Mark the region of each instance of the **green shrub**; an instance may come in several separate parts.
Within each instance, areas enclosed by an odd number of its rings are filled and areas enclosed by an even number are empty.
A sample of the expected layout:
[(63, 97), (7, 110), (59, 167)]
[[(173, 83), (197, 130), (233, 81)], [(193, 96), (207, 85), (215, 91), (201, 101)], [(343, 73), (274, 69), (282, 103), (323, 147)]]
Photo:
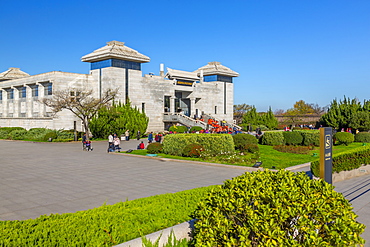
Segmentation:
[(303, 138), (303, 140), (302, 144), (305, 146), (320, 146), (320, 131), (318, 130), (294, 130), (294, 132), (297, 132), (301, 134)]
[(194, 210), (198, 202), (203, 199), (214, 186), (211, 186), (173, 193), (158, 195), (150, 197), (117, 203), (113, 205), (104, 205), (100, 207), (84, 211), (79, 211), (74, 213), (43, 215), (36, 219), (32, 219), (20, 221), (0, 221), (0, 246), (14, 247), (23, 246), (31, 247), (34, 246), (114, 246), (119, 244), (163, 229), (191, 219), (190, 215)]
[(190, 128), (190, 132), (193, 133), (191, 132), (195, 132), (203, 130), (203, 128), (199, 126), (194, 126)]
[(356, 134), (355, 137), (355, 142), (370, 143), (370, 133), (368, 132), (360, 132)]
[(364, 231), (365, 226), (355, 220), (357, 216), (353, 211), (350, 204), (341, 193), (334, 191), (334, 187), (322, 180), (312, 180), (304, 173), (295, 173), (284, 170), (273, 172), (268, 170), (248, 173), (227, 181), (221, 186), (211, 191), (210, 195), (200, 202), (193, 216), (197, 221), (195, 222), (194, 241), (194, 246), (336, 246), (354, 246), (365, 242), (359, 235)]
[(8, 139), (15, 140), (23, 140), (26, 134), (27, 134), (27, 130), (23, 129), (14, 129), (16, 130), (12, 130), (8, 135)]
[(45, 134), (54, 131), (49, 129), (43, 128), (33, 128), (29, 130), (25, 137), (25, 139), (31, 140), (35, 140), (40, 141), (44, 140), (44, 138)]
[(234, 145), (233, 138), (228, 134), (171, 134), (165, 136), (163, 142), (163, 151), (164, 153), (178, 156), (182, 156), (182, 151), (188, 144), (195, 143), (202, 145), (207, 153), (211, 155), (216, 155), (230, 153), (234, 153)]
[(24, 128), (20, 127), (1, 127), (0, 130), (0, 139), (6, 139), (8, 138), (8, 134), (14, 130), (25, 130)]
[(57, 131), (57, 138), (58, 140), (65, 139), (72, 139), (73, 141), (74, 137), (74, 133), (68, 130), (61, 130)]
[(169, 130), (170, 131), (178, 133), (186, 133), (188, 130), (189, 129), (185, 126), (180, 126), (182, 125), (178, 126), (174, 125), (170, 127)]
[(250, 144), (257, 144), (258, 141), (257, 140), (255, 136), (249, 134), (245, 134), (239, 133), (240, 134), (233, 135), (233, 139), (235, 147), (235, 149), (237, 149), (241, 151), (245, 151), (241, 149), (244, 149), (245, 145)]
[(194, 143), (191, 143), (186, 146), (183, 151), (183, 156), (186, 157), (200, 157), (201, 152), (205, 150), (204, 149), (202, 145)]
[(346, 146), (351, 143), (354, 142), (354, 135), (352, 133), (344, 132), (338, 132), (334, 134), (333, 139), (335, 140), (335, 144), (343, 145), (347, 145)]
[(285, 131), (283, 132), (284, 140), (285, 144), (288, 145), (301, 145), (303, 141), (303, 137), (300, 132), (290, 131)]
[(260, 139), (261, 144), (264, 145), (269, 145), (273, 146), (278, 145), (283, 145), (284, 143), (284, 137), (282, 131), (272, 131), (270, 132), (264, 132), (264, 133)]
[[(370, 147), (366, 146), (362, 147), (361, 147), (337, 154), (333, 155), (332, 158), (332, 172), (334, 173), (336, 172), (347, 171), (359, 168), (362, 165), (369, 165), (370, 163)], [(314, 176), (319, 177), (320, 175), (319, 166), (320, 168), (320, 162), (318, 161), (314, 161), (312, 162), (311, 163), (311, 172), (312, 172)]]
[(162, 153), (163, 151), (163, 144), (155, 142), (154, 143), (150, 143), (147, 147), (147, 152), (151, 154), (155, 154)]
[(49, 132), (44, 135), (43, 139), (44, 141), (48, 141), (50, 139), (52, 140), (57, 139), (57, 133), (54, 131), (50, 132)]

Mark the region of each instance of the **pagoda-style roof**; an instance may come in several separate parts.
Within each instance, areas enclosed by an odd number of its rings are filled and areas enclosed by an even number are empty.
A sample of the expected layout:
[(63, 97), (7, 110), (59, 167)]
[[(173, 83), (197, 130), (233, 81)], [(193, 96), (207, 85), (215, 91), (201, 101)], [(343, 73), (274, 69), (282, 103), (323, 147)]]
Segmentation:
[(239, 75), (240, 74), (236, 72), (225, 66), (221, 65), (221, 63), (219, 62), (209, 62), (208, 64), (200, 68), (195, 71), (193, 71), (197, 73), (197, 75), (200, 75), (200, 71), (203, 70), (203, 76), (212, 75), (220, 75), (232, 77), (238, 77)]
[(142, 54), (135, 50), (124, 45), (124, 42), (114, 41), (109, 41), (111, 42), (107, 42), (107, 45), (94, 51), (93, 52), (82, 57), (81, 60), (84, 62), (95, 62), (114, 58), (115, 59), (125, 60), (130, 61), (142, 63), (145, 63), (150, 61), (149, 57)]
[(7, 71), (0, 73), (0, 81), (9, 80), (17, 79), (30, 76), (29, 74), (20, 70), (20, 68), (14, 68), (12, 67), (7, 70)]
[(167, 68), (167, 72), (165, 76), (166, 78), (173, 79), (187, 80), (194, 81), (198, 81), (199, 79), (199, 77), (197, 75), (197, 73), (193, 72), (184, 71), (172, 69), (171, 68)]

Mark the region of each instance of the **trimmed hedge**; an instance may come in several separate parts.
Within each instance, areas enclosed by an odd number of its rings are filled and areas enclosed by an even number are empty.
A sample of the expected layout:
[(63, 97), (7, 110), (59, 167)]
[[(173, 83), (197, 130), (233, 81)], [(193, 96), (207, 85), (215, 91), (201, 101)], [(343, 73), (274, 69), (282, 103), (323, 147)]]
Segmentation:
[(27, 133), (27, 130), (23, 129), (16, 129), (14, 130), (13, 130), (9, 133), (7, 138), (13, 140), (23, 140)]
[(199, 144), (204, 147), (208, 154), (212, 155), (216, 155), (221, 154), (230, 153), (234, 152), (234, 144), (232, 136), (228, 134), (171, 134), (165, 136), (163, 142), (163, 151), (164, 153), (178, 156), (182, 156), (182, 152), (187, 145), (193, 143)]
[(256, 137), (252, 135), (248, 134), (238, 133), (240, 134), (237, 134), (233, 135), (233, 139), (235, 147), (235, 149), (237, 149), (241, 151), (245, 151), (243, 150), (245, 146), (245, 145), (250, 144), (257, 144), (258, 142)]
[(305, 146), (320, 146), (320, 131), (318, 130), (295, 130), (292, 132), (297, 132), (301, 134), (303, 138), (303, 140), (302, 144)]
[(165, 194), (123, 202), (117, 203), (113, 205), (106, 205), (93, 209), (74, 213), (43, 215), (36, 219), (32, 219), (21, 221), (0, 221), (0, 246), (14, 247), (23, 246), (31, 247), (32, 246), (113, 246), (150, 233), (160, 230), (191, 219), (190, 215), (196, 207), (197, 203), (201, 201), (209, 192), (215, 186), (211, 186), (173, 193)]
[(269, 145), (273, 146), (278, 145), (283, 145), (284, 143), (284, 139), (283, 132), (281, 131), (266, 131), (262, 136), (260, 139), (260, 143), (263, 145)]
[(283, 132), (284, 140), (285, 144), (288, 145), (301, 145), (303, 142), (303, 135), (302, 137), (301, 133), (293, 131), (285, 131)]
[(356, 134), (355, 137), (355, 142), (370, 143), (370, 133), (368, 132), (360, 132)]
[[(349, 151), (343, 152), (339, 154), (334, 154), (332, 157), (332, 173), (336, 172), (347, 171), (359, 168), (361, 165), (365, 165), (370, 164), (370, 147), (366, 146), (362, 147), (360, 147)], [(320, 161), (313, 161), (315, 162), (311, 162), (311, 172), (315, 175), (313, 176), (319, 177), (320, 175), (319, 166), (320, 168)]]
[(354, 142), (354, 135), (352, 133), (344, 132), (338, 132), (334, 134), (333, 139), (335, 140), (335, 144), (342, 145), (346, 145), (346, 146), (351, 143)]
[(360, 236), (366, 226), (356, 221), (357, 216), (352, 210), (351, 204), (346, 200), (342, 194), (335, 191), (333, 186), (322, 180), (312, 180), (303, 172), (295, 173), (284, 170), (273, 172), (268, 170), (249, 173), (226, 181), (223, 185), (212, 190), (209, 196), (200, 202), (193, 216), (196, 220), (193, 244), (197, 247), (210, 246), (336, 246), (355, 246), (365, 242)]

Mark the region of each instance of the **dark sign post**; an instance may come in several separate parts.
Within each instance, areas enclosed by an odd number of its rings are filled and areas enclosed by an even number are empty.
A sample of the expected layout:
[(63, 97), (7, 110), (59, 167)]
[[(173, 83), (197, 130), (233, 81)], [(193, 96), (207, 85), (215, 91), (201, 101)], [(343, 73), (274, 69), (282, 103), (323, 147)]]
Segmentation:
[(332, 128), (330, 127), (323, 127), (325, 128), (320, 128), (320, 178), (327, 182), (327, 183), (332, 184)]

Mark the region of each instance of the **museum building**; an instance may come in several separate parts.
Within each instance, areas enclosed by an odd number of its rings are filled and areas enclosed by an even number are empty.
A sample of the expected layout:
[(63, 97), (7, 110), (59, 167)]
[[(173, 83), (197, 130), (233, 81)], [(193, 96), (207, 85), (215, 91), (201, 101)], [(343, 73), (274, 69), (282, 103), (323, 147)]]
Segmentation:
[(23, 127), (27, 129), (39, 127), (54, 129), (73, 129), (76, 125), (78, 130), (82, 130), (81, 121), (68, 110), (64, 110), (55, 114), (40, 101), (44, 97), (53, 97), (53, 91), (81, 89), (93, 89), (94, 97), (99, 98), (108, 89), (119, 88), (118, 100), (125, 103), (128, 98), (132, 105), (142, 110), (149, 118), (148, 131), (160, 132), (175, 124), (182, 124), (190, 127), (196, 125), (206, 128), (206, 123), (195, 119), (198, 118), (211, 118), (233, 124), (233, 94), (234, 90), (233, 77), (238, 77), (238, 73), (222, 65), (218, 62), (210, 62), (206, 65), (192, 72), (177, 70), (168, 68), (165, 74), (164, 64), (160, 64), (159, 75), (149, 74), (142, 75), (141, 64), (149, 62), (150, 58), (126, 46), (123, 42), (111, 41), (107, 45), (92, 52), (82, 57), (81, 61), (90, 63), (90, 74), (83, 74), (54, 71), (31, 76), (17, 68), (11, 68), (0, 74), (0, 127)]

